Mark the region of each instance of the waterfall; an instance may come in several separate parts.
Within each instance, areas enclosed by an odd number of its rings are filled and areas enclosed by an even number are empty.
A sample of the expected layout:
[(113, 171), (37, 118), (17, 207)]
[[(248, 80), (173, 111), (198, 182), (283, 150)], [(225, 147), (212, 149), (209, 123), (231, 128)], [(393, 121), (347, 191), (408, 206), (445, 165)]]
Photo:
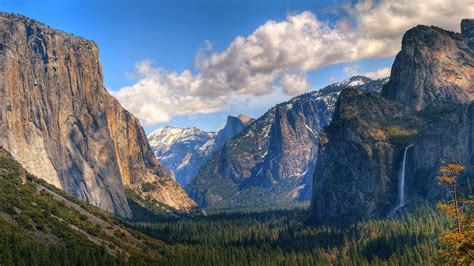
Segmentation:
[(405, 175), (406, 169), (405, 171), (406, 165), (406, 158), (408, 150), (410, 146), (407, 146), (404, 151), (402, 165), (399, 174), (398, 191), (399, 199), (398, 204), (393, 211), (392, 211), (390, 216), (394, 214), (398, 209), (404, 206), (406, 202), (405, 195)]
[(399, 205), (396, 207), (399, 208), (405, 205), (405, 172), (406, 160), (407, 152), (409, 147), (406, 147), (404, 151), (403, 158), (402, 167), (400, 172), (399, 189)]

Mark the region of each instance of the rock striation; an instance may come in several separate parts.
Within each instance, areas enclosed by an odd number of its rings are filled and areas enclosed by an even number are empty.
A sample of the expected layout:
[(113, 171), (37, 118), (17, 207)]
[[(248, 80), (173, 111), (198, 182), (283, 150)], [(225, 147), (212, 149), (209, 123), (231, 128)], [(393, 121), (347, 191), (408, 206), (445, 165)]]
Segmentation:
[[(33, 20), (17, 15), (0, 13), (0, 143), (27, 171), (77, 197), (118, 215), (126, 217), (131, 216), (124, 189), (128, 188), (143, 196), (149, 196), (166, 205), (181, 210), (193, 208), (195, 204), (177, 184), (171, 179), (152, 153), (145, 134), (137, 119), (123, 108), (118, 101), (107, 92), (104, 86), (98, 48), (95, 43), (51, 28)], [(159, 182), (166, 183), (153, 191), (143, 192), (141, 185), (146, 182)]]
[(446, 31), (436, 27), (417, 26), (406, 33), (403, 39), (402, 48), (393, 65), (390, 80), (383, 88), (381, 94), (356, 92), (352, 90), (344, 91), (339, 98), (333, 121), (322, 133), (315, 175), (311, 208), (314, 220), (321, 223), (350, 222), (362, 219), (387, 217), (398, 203), (398, 192), (397, 186), (404, 151), (407, 147), (405, 171), (405, 197), (408, 203), (421, 199), (435, 202), (447, 194), (436, 185), (436, 178), (440, 166), (445, 163), (456, 163), (466, 166), (467, 177), (462, 182), (472, 181), (474, 170), (473, 128), (474, 106), (472, 102), (474, 95), (474, 50), (469, 46), (472, 36), (472, 21), (463, 20), (461, 34)]
[(327, 87), (319, 91), (310, 92), (296, 97), (287, 102), (282, 103), (272, 108), (224, 145), (222, 149), (216, 151), (209, 161), (202, 166), (197, 177), (188, 185), (187, 190), (203, 207), (222, 208), (234, 208), (287, 206), (293, 203), (297, 204), (310, 198), (312, 179), (318, 149), (319, 137), (319, 131), (330, 122), (339, 93), (345, 88), (355, 87), (359, 89), (380, 90), (385, 80), (372, 81), (368, 78), (359, 76)]

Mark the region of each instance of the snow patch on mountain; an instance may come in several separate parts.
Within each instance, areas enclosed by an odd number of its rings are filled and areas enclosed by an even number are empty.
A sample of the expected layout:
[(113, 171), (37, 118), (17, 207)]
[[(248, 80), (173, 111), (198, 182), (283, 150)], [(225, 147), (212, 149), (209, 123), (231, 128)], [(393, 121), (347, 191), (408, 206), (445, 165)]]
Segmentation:
[(221, 147), (231, 138), (242, 131), (254, 119), (246, 115), (239, 115), (237, 116), (229, 116), (225, 127), (217, 132), (206, 132), (194, 127), (192, 128), (180, 128), (167, 126), (154, 131), (147, 136), (151, 147), (155, 155), (161, 162), (168, 171), (172, 172), (178, 182), (183, 186), (187, 185), (197, 173), (201, 165), (206, 162), (213, 152)]

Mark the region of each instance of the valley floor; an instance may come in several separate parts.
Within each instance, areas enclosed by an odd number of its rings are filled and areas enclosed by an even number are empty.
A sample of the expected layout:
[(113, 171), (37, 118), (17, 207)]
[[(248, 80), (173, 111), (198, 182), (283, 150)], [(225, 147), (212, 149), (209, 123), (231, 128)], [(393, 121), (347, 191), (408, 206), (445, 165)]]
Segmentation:
[(306, 224), (306, 211), (301, 209), (260, 212), (216, 214), (207, 217), (188, 220), (173, 220), (156, 223), (134, 223), (129, 226), (148, 235), (165, 241), (171, 246), (168, 261), (171, 265), (370, 265), (432, 265), (438, 236), (448, 224), (448, 219), (431, 206), (423, 204), (407, 210), (396, 219), (384, 220), (375, 220), (357, 223), (344, 230), (331, 227)]

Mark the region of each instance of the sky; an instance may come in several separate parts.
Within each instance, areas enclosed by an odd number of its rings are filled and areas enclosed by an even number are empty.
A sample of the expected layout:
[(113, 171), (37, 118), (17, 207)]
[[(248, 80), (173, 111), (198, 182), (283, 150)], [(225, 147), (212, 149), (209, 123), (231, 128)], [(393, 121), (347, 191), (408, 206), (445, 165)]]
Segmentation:
[(248, 114), (256, 118), (275, 105), (307, 91), (314, 90), (355, 75), (364, 75), (374, 78), (388, 77), (395, 55), (399, 50), (404, 32), (418, 24), (435, 25), (458, 32), (461, 17), (474, 17), (474, 0), (362, 0), (354, 1), (332, 0), (311, 1), (305, 0), (228, 0), (186, 0), (162, 1), (140, 0), (0, 0), (0, 10), (24, 15), (64, 31), (95, 41), (99, 46), (105, 86), (126, 108), (139, 118), (147, 133), (164, 126), (197, 127), (211, 132), (225, 125), (227, 115)]

